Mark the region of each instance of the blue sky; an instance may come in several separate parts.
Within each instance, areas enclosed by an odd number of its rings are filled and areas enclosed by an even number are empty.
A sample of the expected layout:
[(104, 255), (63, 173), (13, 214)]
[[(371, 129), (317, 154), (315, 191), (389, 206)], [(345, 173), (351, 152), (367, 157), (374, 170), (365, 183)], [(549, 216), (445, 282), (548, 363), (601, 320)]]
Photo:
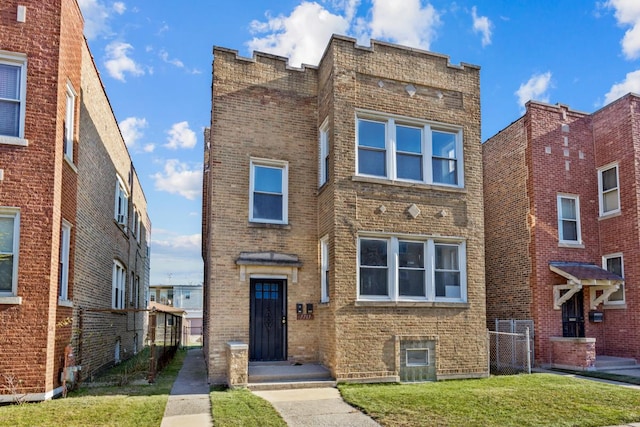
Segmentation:
[(529, 99), (564, 104), (578, 111), (592, 112), (628, 92), (640, 92), (640, 0), (589, 1), (585, 0), (539, 1), (516, 0), (452, 1), (428, 0), (250, 0), (238, 1), (78, 0), (85, 19), (85, 33), (120, 127), (145, 190), (152, 224), (151, 283), (198, 283), (203, 280), (200, 248), (203, 129), (210, 125), (212, 49), (214, 45), (238, 50), (241, 55), (250, 57), (255, 49), (288, 57), (291, 65), (317, 64), (331, 34), (336, 33), (353, 37), (366, 46), (371, 38), (388, 41), (448, 55), (454, 65), (463, 62), (481, 66), (482, 137), (484, 141), (522, 115), (524, 103)]

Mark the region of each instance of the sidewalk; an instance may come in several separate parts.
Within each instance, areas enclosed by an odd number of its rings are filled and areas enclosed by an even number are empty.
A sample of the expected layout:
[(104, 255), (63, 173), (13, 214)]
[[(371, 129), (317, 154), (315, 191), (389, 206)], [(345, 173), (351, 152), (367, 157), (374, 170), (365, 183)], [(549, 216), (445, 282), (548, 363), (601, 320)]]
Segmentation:
[(212, 427), (212, 420), (210, 398), (209, 392), (210, 388), (208, 383), (202, 349), (191, 349), (187, 353), (182, 367), (173, 385), (166, 407), (161, 427)]

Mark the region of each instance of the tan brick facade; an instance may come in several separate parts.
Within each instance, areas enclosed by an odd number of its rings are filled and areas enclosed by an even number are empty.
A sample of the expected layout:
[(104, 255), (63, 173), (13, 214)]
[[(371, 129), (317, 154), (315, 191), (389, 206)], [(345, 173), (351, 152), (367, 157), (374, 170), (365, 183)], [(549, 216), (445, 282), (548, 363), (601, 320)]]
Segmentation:
[[(6, 276), (7, 269), (4, 263), (0, 289), (0, 321), (5, 327), (0, 346), (0, 374), (13, 376), (20, 384), (18, 392), (28, 394), (28, 400), (48, 399), (61, 392), (60, 375), (63, 367), (65, 346), (75, 340), (72, 335), (81, 328), (76, 314), (83, 296), (90, 292), (84, 287), (90, 283), (83, 274), (95, 262), (99, 252), (86, 251), (83, 245), (83, 232), (93, 233), (91, 238), (104, 243), (105, 231), (87, 222), (86, 191), (91, 191), (88, 199), (95, 199), (94, 188), (83, 187), (83, 179), (100, 171), (103, 165), (88, 169), (81, 124), (83, 105), (95, 102), (108, 104), (101, 84), (94, 100), (84, 90), (84, 72), (91, 73), (94, 80), (98, 78), (83, 35), (83, 19), (76, 1), (59, 0), (48, 2), (7, 0), (0, 5), (0, 62), (25, 72), (17, 85), (25, 91), (25, 97), (19, 99), (25, 110), (19, 112), (19, 128), (16, 135), (4, 131), (0, 135), (0, 168), (3, 176), (0, 182), (0, 207), (2, 214), (20, 212), (14, 219), (18, 231), (13, 237), (19, 245), (13, 254), (17, 269), (15, 285)], [(100, 125), (115, 128), (121, 158), (126, 157), (125, 175), (131, 165), (112, 113), (109, 108), (103, 121), (110, 117), (112, 122)], [(68, 91), (75, 94), (73, 106), (73, 127), (69, 126), (71, 146), (65, 146)], [(68, 275), (68, 290), (63, 297), (59, 288), (60, 262), (66, 260)], [(103, 195), (110, 200), (108, 211), (113, 217), (114, 199), (114, 177), (109, 179), (109, 191)], [(110, 266), (108, 271), (99, 273), (101, 283), (110, 293), (112, 271)], [(147, 225), (146, 204), (141, 191), (133, 191)], [(69, 230), (69, 254), (61, 254), (63, 228)], [(138, 261), (142, 283), (148, 283), (148, 263)], [(0, 387), (0, 402), (12, 400), (4, 387)], [(127, 252), (124, 263), (133, 265), (135, 257)], [(113, 355), (112, 345), (107, 352)], [(105, 352), (104, 347), (95, 351)]]
[[(570, 110), (567, 106), (529, 102), (524, 116), (487, 141), (483, 146), (486, 237), (487, 287), (487, 326), (493, 330), (495, 319), (532, 319), (535, 326), (535, 361), (543, 365), (556, 363), (554, 347), (549, 338), (563, 336), (562, 309), (554, 309), (553, 286), (567, 284), (567, 279), (550, 270), (550, 261), (565, 261), (603, 265), (603, 256), (622, 253), (626, 283), (624, 304), (599, 304), (595, 309), (604, 313), (604, 322), (589, 322), (591, 295), (600, 295), (601, 291), (592, 291), (588, 285), (583, 286), (584, 330), (586, 338), (595, 338), (596, 354), (638, 358), (640, 337), (635, 317), (630, 315), (638, 310), (639, 296), (634, 285), (638, 273), (636, 269), (640, 252), (637, 233), (638, 224), (637, 199), (638, 175), (635, 168), (636, 146), (640, 133), (631, 125), (638, 120), (632, 116), (638, 104), (638, 96), (628, 95), (591, 115)], [(611, 164), (618, 164), (620, 212), (612, 215), (600, 215), (598, 169)], [(559, 196), (575, 198), (579, 203), (580, 242), (573, 244), (559, 241), (557, 201)]]
[[(403, 344), (418, 336), (433, 343), (435, 379), (486, 376), (487, 370), (485, 326), (484, 233), (480, 131), (479, 69), (473, 65), (451, 66), (447, 57), (374, 41), (371, 48), (358, 47), (352, 39), (333, 36), (318, 68), (291, 69), (284, 58), (258, 53), (251, 59), (239, 58), (236, 51), (214, 48), (214, 61), (211, 129), (206, 134), (203, 231), (205, 266), (205, 347), (211, 381), (227, 382), (227, 342), (251, 343), (251, 278), (286, 278), (286, 361), (323, 363), (339, 381), (399, 379)], [(358, 173), (356, 163), (357, 114), (396, 118), (398, 122), (415, 120), (434, 126), (454, 126), (462, 136), (459, 157), (464, 173), (463, 186), (446, 186), (369, 177)], [(369, 236), (386, 242), (390, 249), (398, 238), (435, 243), (454, 241), (460, 251), (467, 250), (462, 260), (466, 289), (458, 303), (433, 300), (409, 301), (390, 296), (386, 301), (358, 297), (358, 248), (360, 240)], [(249, 220), (251, 161), (288, 162), (288, 221), (284, 224), (268, 224)], [(319, 187), (319, 129), (324, 122), (327, 126), (329, 144), (328, 181)], [(321, 249), (319, 240), (326, 236), (329, 248), (329, 302), (321, 302)], [(242, 253), (293, 255), (297, 262), (244, 262)], [(313, 316), (305, 315), (308, 304), (313, 304)], [(302, 304), (303, 316), (296, 315), (297, 304)]]

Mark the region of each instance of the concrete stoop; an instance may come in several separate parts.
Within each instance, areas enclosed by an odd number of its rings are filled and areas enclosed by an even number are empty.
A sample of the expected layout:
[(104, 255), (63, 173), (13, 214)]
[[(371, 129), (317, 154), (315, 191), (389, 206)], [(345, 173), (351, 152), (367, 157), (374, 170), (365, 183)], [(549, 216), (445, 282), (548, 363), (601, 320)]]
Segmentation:
[(299, 364), (287, 362), (251, 362), (248, 369), (249, 379), (247, 387), (251, 390), (278, 390), (325, 387), (336, 387), (336, 382), (332, 377), (329, 370), (319, 364)]
[(631, 358), (626, 358), (610, 356), (597, 356), (596, 359), (595, 366), (596, 370), (605, 370), (630, 369), (640, 367), (635, 359)]

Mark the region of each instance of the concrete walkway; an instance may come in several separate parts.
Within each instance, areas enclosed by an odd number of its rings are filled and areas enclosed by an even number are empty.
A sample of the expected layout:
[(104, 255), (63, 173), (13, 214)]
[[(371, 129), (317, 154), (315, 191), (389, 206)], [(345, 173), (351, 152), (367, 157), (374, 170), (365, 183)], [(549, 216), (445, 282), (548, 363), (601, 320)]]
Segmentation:
[(173, 385), (169, 396), (161, 426), (162, 427), (212, 427), (212, 416), (209, 392), (210, 388), (207, 382), (206, 369), (202, 349), (191, 349), (187, 353), (182, 367)]
[(253, 391), (254, 394), (270, 402), (283, 418), (289, 427), (374, 427), (380, 425), (371, 418), (344, 402), (339, 392), (336, 388), (323, 387), (325, 388), (317, 388), (263, 391)]

